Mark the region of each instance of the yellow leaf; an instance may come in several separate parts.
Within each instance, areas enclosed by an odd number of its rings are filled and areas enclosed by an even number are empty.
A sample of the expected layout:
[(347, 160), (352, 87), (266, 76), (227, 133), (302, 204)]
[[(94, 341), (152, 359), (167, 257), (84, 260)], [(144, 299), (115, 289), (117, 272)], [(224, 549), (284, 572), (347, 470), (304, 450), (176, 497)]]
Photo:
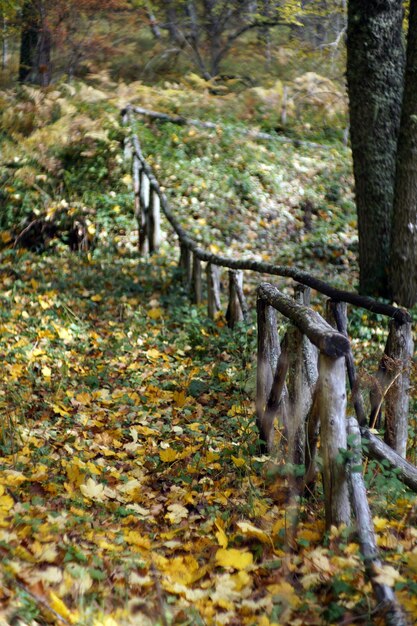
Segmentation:
[(51, 404), (51, 406), (53, 410), (55, 413), (65, 417), (70, 415), (68, 411), (66, 411), (66, 409), (59, 405), (55, 404)]
[(165, 575), (169, 577), (173, 582), (177, 582), (186, 585), (191, 585), (205, 574), (206, 568), (200, 566), (197, 560), (192, 555), (181, 556), (169, 559), (164, 563), (161, 569)]
[(271, 543), (271, 540), (267, 533), (247, 522), (242, 521), (237, 523), (237, 525), (243, 534), (247, 537), (251, 538), (255, 538), (262, 542), (267, 544)]
[(153, 308), (148, 311), (148, 315), (151, 319), (156, 320), (157, 320), (163, 317), (163, 309), (159, 308)]
[(3, 231), (0, 236), (2, 241), (2, 242), (6, 244), (12, 240), (12, 236), (10, 232), (11, 231)]
[(244, 588), (248, 588), (252, 585), (252, 580), (249, 574), (246, 571), (242, 570), (231, 576), (236, 591), (240, 591)]
[(182, 519), (187, 518), (189, 514), (188, 509), (182, 505), (178, 504), (172, 504), (167, 507), (169, 512), (164, 516), (172, 523), (180, 523)]
[(81, 485), (80, 489), (83, 495), (87, 498), (94, 501), (101, 501), (105, 498), (104, 489), (104, 485), (96, 482), (91, 478), (89, 478), (86, 483)]
[(228, 538), (224, 530), (224, 524), (222, 520), (218, 518), (218, 519), (215, 520), (215, 526), (216, 526), (218, 530), (215, 534), (217, 540), (221, 548), (227, 548), (228, 542)]
[(321, 548), (317, 548), (317, 549), (311, 552), (309, 558), (316, 568), (322, 572), (331, 573), (332, 571), (332, 567), (328, 557), (325, 550)]
[(175, 403), (177, 407), (181, 408), (185, 405), (187, 396), (186, 397), (186, 393), (183, 389), (182, 391), (174, 391), (173, 394), (173, 400)]
[(253, 562), (253, 555), (249, 552), (231, 548), (232, 549), (226, 549), (220, 548), (216, 553), (216, 557), (215, 555), (217, 565), (224, 567), (228, 567), (239, 570), (244, 570), (251, 566)]
[[(13, 470), (7, 470), (1, 474), (1, 481), (4, 485), (14, 487), (19, 486), (28, 479), (20, 472)], [(2, 486), (0, 484), (0, 495), (3, 495), (4, 491)]]
[(96, 294), (90, 297), (91, 301), (95, 302), (99, 302), (103, 300), (103, 296), (99, 294)]
[(216, 452), (212, 451), (209, 450), (206, 455), (205, 458), (205, 462), (208, 464), (212, 463), (220, 459), (220, 454)]
[(69, 330), (64, 327), (61, 327), (55, 324), (54, 323), (54, 327), (59, 338), (65, 341), (68, 341), (72, 340), (72, 334)]
[(245, 465), (246, 463), (245, 459), (241, 457), (236, 457), (232, 455), (231, 458), (233, 462), (236, 467), (241, 467)]
[(389, 521), (387, 519), (378, 517), (374, 517), (373, 520), (374, 526), (376, 531), (378, 532), (383, 530), (389, 525)]
[(160, 451), (159, 454), (161, 461), (166, 462), (172, 462), (176, 460), (178, 456), (178, 454), (175, 450), (171, 448), (168, 448)]
[(147, 350), (146, 354), (145, 352), (147, 358), (152, 361), (155, 360), (159, 359), (162, 355), (157, 349), (152, 348), (152, 349)]
[(137, 531), (130, 530), (125, 532), (125, 539), (127, 543), (149, 550), (151, 549), (150, 541), (148, 537), (142, 535)]
[(6, 494), (2, 495), (0, 495), (0, 512), (7, 512), (12, 509), (14, 505), (14, 501), (12, 497)]
[(270, 594), (279, 598), (283, 604), (291, 607), (295, 608), (301, 604), (301, 601), (296, 594), (294, 587), (287, 581), (284, 580), (279, 583), (267, 586), (267, 588)]
[(51, 378), (52, 371), (51, 370), (47, 365), (43, 366), (41, 372), (42, 370), (42, 376), (43, 374), (44, 378), (49, 379)]
[(407, 566), (410, 570), (416, 574), (417, 574), (417, 553), (413, 551), (413, 553), (408, 554), (406, 558), (407, 562)]
[(45, 544), (38, 541), (34, 541), (31, 547), (31, 550), (38, 562), (44, 562), (53, 563), (56, 559), (58, 555), (57, 549), (54, 543)]
[(380, 566), (374, 566), (375, 570), (376, 570), (378, 575), (374, 578), (375, 582), (376, 582), (382, 585), (386, 585), (390, 587), (394, 587), (396, 581), (404, 580), (398, 571), (391, 566), (387, 565), (382, 565)]
[(75, 397), (76, 401), (80, 403), (80, 404), (87, 405), (91, 402), (91, 398), (89, 393), (85, 392), (84, 392), (77, 394)]
[(57, 595), (50, 591), (50, 604), (52, 609), (62, 617), (74, 625), (78, 621), (78, 617), (72, 613), (61, 599)]

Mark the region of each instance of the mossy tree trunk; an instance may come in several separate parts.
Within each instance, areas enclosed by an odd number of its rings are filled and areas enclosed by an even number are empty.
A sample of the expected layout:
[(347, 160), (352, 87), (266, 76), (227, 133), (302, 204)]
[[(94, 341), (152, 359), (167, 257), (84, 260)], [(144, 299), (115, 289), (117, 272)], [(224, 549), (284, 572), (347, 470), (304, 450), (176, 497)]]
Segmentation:
[(402, 115), (398, 146), (394, 206), (392, 228), (390, 276), (391, 291), (395, 301), (404, 306), (411, 307), (417, 302), (417, 0), (411, 0), (410, 6), (406, 69)]
[(347, 53), (347, 76), (350, 107), (350, 124), (358, 219), (359, 241), (360, 289), (362, 293), (384, 296), (388, 295), (388, 271), (397, 143), (400, 122), (405, 58), (402, 36), (403, 5), (402, 0), (350, 0), (348, 4)]

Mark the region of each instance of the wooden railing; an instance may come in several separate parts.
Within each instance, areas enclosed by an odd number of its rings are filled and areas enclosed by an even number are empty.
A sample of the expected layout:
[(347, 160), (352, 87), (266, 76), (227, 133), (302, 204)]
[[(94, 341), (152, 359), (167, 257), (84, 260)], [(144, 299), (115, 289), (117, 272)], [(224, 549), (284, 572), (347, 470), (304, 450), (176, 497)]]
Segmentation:
[[(296, 282), (294, 299), (267, 283), (260, 283), (257, 292), (257, 367), (256, 422), (259, 431), (261, 450), (274, 455), (279, 449), (285, 456), (292, 494), (297, 496), (311, 489), (314, 482), (319, 437), (325, 504), (326, 526), (349, 524), (353, 509), (367, 569), (379, 602), (385, 603), (387, 624), (406, 624), (391, 588), (375, 581), (379, 560), (366, 492), (360, 467), (362, 457), (361, 440), (365, 453), (372, 458), (385, 461), (396, 470), (397, 477), (417, 493), (417, 468), (406, 461), (410, 374), (410, 363), (413, 352), (410, 314), (405, 310), (352, 292), (338, 289), (302, 270), (250, 260), (234, 259), (209, 252), (192, 239), (170, 210), (168, 201), (142, 152), (137, 135), (133, 131), (126, 133), (125, 156), (131, 160), (135, 203), (135, 214), (138, 221), (140, 254), (156, 251), (160, 240), (160, 214), (163, 213), (177, 235), (180, 250), (179, 263), (185, 283), (189, 286), (192, 300), (197, 304), (203, 303), (203, 285), (206, 285), (208, 315), (213, 318), (221, 308), (220, 287), (221, 267), (229, 270), (227, 318), (230, 328), (249, 317), (243, 286), (243, 270), (290, 278)], [(388, 338), (371, 393), (371, 411), (368, 417), (360, 390), (347, 329), (347, 303), (390, 317)], [(310, 288), (328, 297), (325, 319), (310, 306)], [(385, 412), (385, 442), (371, 431), (380, 416), (383, 401)], [(352, 404), (356, 417), (347, 417), (346, 372), (352, 395)], [(290, 322), (283, 338), (278, 336), (277, 313)], [(128, 107), (122, 113), (124, 126), (132, 127), (134, 121), (132, 108)], [(276, 442), (274, 423), (279, 419), (281, 440)], [(206, 280), (204, 284), (202, 263), (206, 263)]]

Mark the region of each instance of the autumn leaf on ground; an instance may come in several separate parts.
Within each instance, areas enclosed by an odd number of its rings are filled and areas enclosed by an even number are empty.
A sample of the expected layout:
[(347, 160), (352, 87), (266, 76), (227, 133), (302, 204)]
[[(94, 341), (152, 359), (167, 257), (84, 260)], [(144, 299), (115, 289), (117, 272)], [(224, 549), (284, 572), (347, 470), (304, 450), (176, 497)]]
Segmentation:
[(85, 484), (80, 485), (80, 489), (83, 495), (87, 498), (94, 501), (102, 502), (105, 498), (105, 492), (104, 494), (105, 488), (103, 484), (97, 483), (90, 477)]
[(220, 548), (222, 549), (217, 550), (215, 557), (216, 561), (216, 564), (226, 568), (231, 568), (239, 570), (244, 570), (252, 566), (253, 562), (253, 555), (249, 552), (232, 548), (226, 549)]

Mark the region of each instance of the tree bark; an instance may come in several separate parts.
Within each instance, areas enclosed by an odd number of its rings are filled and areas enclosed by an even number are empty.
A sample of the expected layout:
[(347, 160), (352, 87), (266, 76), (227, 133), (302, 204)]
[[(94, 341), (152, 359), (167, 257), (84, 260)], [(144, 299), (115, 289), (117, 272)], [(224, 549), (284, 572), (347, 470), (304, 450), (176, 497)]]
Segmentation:
[(360, 279), (360, 289), (362, 293), (384, 296), (388, 295), (387, 280), (390, 246), (391, 223), (394, 192), (395, 165), (401, 110), (405, 56), (402, 38), (403, 0), (350, 0), (348, 4), (347, 53), (347, 76), (350, 107), (350, 127), (358, 218)]
[(36, 59), (41, 27), (41, 17), (37, 8), (31, 0), (25, 0), (22, 9), (22, 25), (20, 45), (20, 57), (18, 78), (20, 83), (27, 82), (33, 74), (36, 66)]
[(3, 71), (5, 71), (7, 66), (9, 53), (8, 38), (8, 34), (7, 19), (3, 13), (2, 18), (2, 64), (1, 66)]
[(390, 275), (391, 290), (395, 301), (408, 307), (413, 306), (417, 301), (417, 0), (411, 0), (410, 7), (404, 94), (397, 158), (394, 205), (392, 225), (392, 233)]

